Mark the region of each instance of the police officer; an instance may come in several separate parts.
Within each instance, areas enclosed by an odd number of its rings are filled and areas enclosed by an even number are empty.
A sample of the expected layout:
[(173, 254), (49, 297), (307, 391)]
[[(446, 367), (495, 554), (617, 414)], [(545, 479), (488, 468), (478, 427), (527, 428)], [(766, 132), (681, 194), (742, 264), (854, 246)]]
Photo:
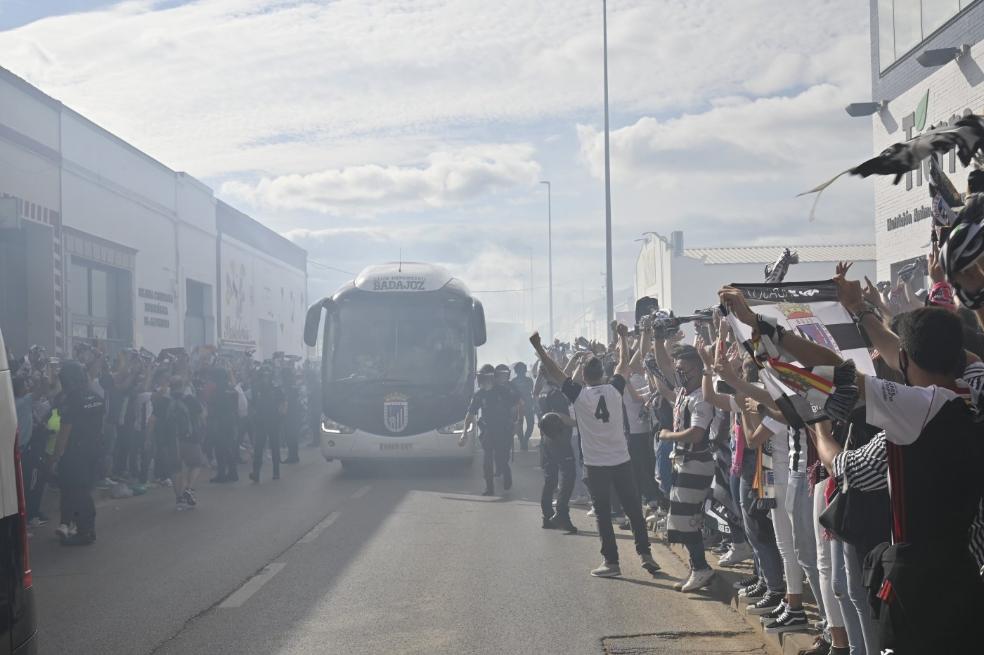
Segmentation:
[[(481, 418), (478, 423), (481, 430), (479, 437), (483, 450), (483, 471), (486, 487), (482, 495), (489, 496), (494, 494), (493, 474), (495, 469), (502, 474), (504, 490), (510, 490), (512, 483), (512, 477), (509, 465), (509, 458), (516, 421), (523, 402), (508, 383), (509, 367), (504, 365), (494, 368), (486, 363), (480, 370), (478, 376), (479, 388), (473, 396), (464, 420), (465, 424), (461, 443), (474, 426), (476, 417), (481, 412)], [(500, 369), (505, 369), (504, 377)]]
[(273, 480), (279, 479), (281, 458), (280, 439), (287, 407), (287, 399), (282, 388), (275, 381), (272, 365), (264, 364), (259, 370), (256, 382), (253, 386), (253, 396), (250, 405), (253, 415), (254, 444), (253, 449), (253, 470), (249, 476), (254, 483), (259, 483), (265, 449), (269, 443), (273, 468)]
[(63, 393), (60, 409), (61, 422), (56, 441), (54, 456), (61, 495), (61, 523), (68, 525), (75, 521), (78, 533), (65, 536), (62, 540), (63, 545), (79, 546), (92, 544), (95, 540), (95, 507), (92, 490), (99, 471), (100, 457), (100, 441), (105, 411), (104, 401), (88, 388), (89, 380), (86, 371), (79, 362), (72, 360), (63, 363), (59, 375)]
[(209, 441), (214, 448), (217, 466), (217, 475), (210, 482), (221, 483), (238, 481), (238, 443), (236, 425), (238, 410), (238, 395), (231, 385), (230, 372), (223, 368), (215, 367), (206, 372), (207, 380), (205, 393), (207, 410), (206, 425)]
[[(514, 366), (515, 375), (511, 383), (518, 395), (522, 398), (524, 405), (524, 410), (517, 425), (516, 433), (520, 441), (520, 447), (522, 451), (527, 451), (529, 441), (533, 432), (535, 417), (535, 405), (533, 399), (534, 380), (527, 375), (527, 365), (523, 362), (517, 362)], [(525, 418), (525, 427), (522, 423)]]

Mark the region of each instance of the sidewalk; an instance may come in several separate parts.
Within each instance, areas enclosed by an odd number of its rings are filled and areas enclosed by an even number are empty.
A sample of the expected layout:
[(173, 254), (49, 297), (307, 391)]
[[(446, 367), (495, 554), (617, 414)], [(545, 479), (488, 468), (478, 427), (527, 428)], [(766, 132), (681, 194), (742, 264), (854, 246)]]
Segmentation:
[[(752, 567), (750, 563), (728, 568), (716, 566), (717, 557), (708, 552), (708, 561), (717, 573), (707, 590), (713, 598), (733, 606), (736, 610), (757, 633), (761, 635), (770, 651), (779, 655), (797, 655), (800, 650), (812, 647), (816, 632), (791, 632), (780, 634), (766, 634), (759, 616), (745, 613), (747, 603), (742, 599), (738, 599), (737, 592), (733, 586), (735, 582), (752, 574)], [(811, 625), (818, 620), (817, 610), (808, 586), (804, 589), (804, 603)], [(688, 558), (686, 548), (679, 544), (666, 544), (665, 540), (659, 539), (682, 561), (687, 564)]]

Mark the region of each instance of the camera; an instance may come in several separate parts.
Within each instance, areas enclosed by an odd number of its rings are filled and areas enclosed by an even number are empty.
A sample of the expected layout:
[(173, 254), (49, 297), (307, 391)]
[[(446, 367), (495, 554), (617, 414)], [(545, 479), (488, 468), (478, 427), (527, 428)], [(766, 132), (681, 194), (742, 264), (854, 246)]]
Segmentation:
[(737, 393), (736, 389), (727, 383), (723, 380), (717, 380), (715, 383), (715, 389), (716, 393), (724, 395), (734, 395)]

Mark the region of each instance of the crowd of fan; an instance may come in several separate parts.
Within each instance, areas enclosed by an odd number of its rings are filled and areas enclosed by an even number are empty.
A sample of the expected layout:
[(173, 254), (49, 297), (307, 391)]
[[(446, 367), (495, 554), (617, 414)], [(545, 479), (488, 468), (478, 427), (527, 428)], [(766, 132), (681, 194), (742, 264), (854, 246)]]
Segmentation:
[[(592, 575), (620, 575), (611, 522), (632, 530), (645, 570), (654, 572), (648, 541), (632, 518), (644, 515), (649, 529), (687, 547), (692, 572), (675, 587), (688, 593), (710, 585), (716, 573), (707, 562), (706, 549), (718, 553), (721, 567), (750, 563), (754, 573), (734, 586), (769, 633), (819, 630), (810, 654), (970, 652), (980, 647), (979, 620), (984, 614), (984, 424), (977, 409), (984, 386), (984, 310), (959, 301), (935, 245), (924, 264), (909, 267), (895, 286), (849, 279), (851, 264), (842, 262), (833, 273), (838, 300), (864, 336), (876, 376), (858, 374), (853, 361), (756, 312), (739, 289), (725, 286), (711, 315), (697, 316), (692, 343), (679, 328), (681, 321), (662, 311), (642, 319), (634, 332), (614, 323), (609, 346), (579, 339), (571, 346), (543, 346), (535, 334), (531, 340), (541, 360), (535, 374), (545, 461), (543, 527), (576, 531), (569, 513), (574, 486), (587, 482), (605, 561)], [(805, 421), (787, 397), (764, 384), (766, 378), (783, 381), (803, 395), (818, 416)], [(803, 605), (807, 586), (818, 608), (820, 624), (811, 624)], [(624, 410), (619, 421), (603, 389), (613, 387)], [(624, 433), (624, 442), (606, 441), (605, 428), (612, 422)], [(737, 325), (747, 326), (750, 338), (736, 336)], [(575, 460), (564, 476), (563, 460)]]
[(258, 484), (264, 460), (272, 462), (273, 479), (279, 478), (281, 463), (298, 463), (298, 446), (306, 439), (316, 439), (320, 414), (320, 379), (313, 367), (301, 364), (299, 357), (280, 354), (258, 363), (249, 352), (220, 352), (210, 347), (165, 349), (156, 355), (144, 349), (125, 349), (110, 358), (97, 343), (76, 342), (71, 361), (49, 356), (43, 347), (33, 346), (25, 356), (10, 356), (29, 526), (34, 530), (50, 522), (42, 509), (46, 490), (59, 495), (60, 515), (55, 533), (64, 545), (86, 545), (95, 542), (94, 488), (119, 499), (143, 494), (153, 487), (172, 487), (176, 509), (183, 510), (197, 506), (196, 485), (199, 475), (211, 472), (210, 483), (237, 483), (241, 464), (248, 464), (252, 481)]

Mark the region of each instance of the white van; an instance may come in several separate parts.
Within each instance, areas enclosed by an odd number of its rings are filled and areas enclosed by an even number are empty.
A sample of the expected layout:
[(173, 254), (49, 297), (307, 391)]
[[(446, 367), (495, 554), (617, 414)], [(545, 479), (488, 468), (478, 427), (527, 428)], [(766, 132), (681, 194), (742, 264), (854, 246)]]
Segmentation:
[(17, 422), (11, 374), (3, 338), (0, 332), (0, 518), (0, 605), (0, 655), (28, 655), (37, 653), (37, 623), (27, 533), (25, 498), (17, 439)]

